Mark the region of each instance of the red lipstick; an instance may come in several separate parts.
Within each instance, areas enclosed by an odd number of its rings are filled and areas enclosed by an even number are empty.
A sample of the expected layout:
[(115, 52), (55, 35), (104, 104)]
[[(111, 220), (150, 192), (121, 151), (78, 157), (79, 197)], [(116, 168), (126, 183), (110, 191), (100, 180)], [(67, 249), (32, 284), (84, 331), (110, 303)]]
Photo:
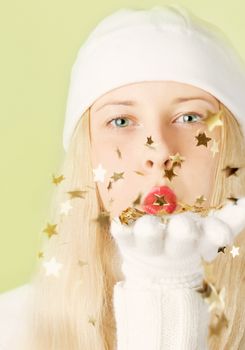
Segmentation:
[(177, 198), (175, 194), (172, 189), (171, 189), (167, 186), (155, 186), (149, 193), (145, 198), (143, 202), (143, 210), (149, 214), (155, 214), (161, 211), (168, 213), (168, 214), (173, 212), (176, 209), (177, 205)]

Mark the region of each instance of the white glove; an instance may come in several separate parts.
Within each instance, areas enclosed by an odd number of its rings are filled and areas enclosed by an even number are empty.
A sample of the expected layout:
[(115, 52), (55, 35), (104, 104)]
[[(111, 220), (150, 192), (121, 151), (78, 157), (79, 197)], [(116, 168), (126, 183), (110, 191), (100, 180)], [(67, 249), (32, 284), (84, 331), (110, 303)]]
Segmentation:
[(164, 350), (208, 350), (208, 328), (210, 317), (207, 304), (195, 289), (201, 287), (204, 272), (201, 262), (201, 256), (207, 261), (212, 261), (217, 255), (218, 248), (231, 244), (234, 238), (245, 226), (245, 197), (238, 199), (237, 204), (229, 202), (221, 209), (210, 211), (208, 216), (202, 217), (198, 213), (188, 212), (168, 215), (168, 223), (164, 224), (160, 217), (147, 214), (139, 218), (132, 225), (121, 224), (118, 216), (112, 220), (110, 230), (119, 248), (122, 259), (122, 270), (125, 276), (125, 281), (119, 281), (114, 288), (114, 304), (117, 328), (117, 350)]
[(203, 278), (203, 268), (201, 262), (201, 256), (207, 261), (211, 261), (217, 256), (218, 248), (231, 244), (235, 236), (240, 233), (245, 226), (245, 197), (239, 198), (236, 204), (229, 201), (220, 209), (210, 211), (206, 217), (199, 216), (200, 214), (188, 211), (176, 214), (172, 214), (167, 216), (169, 220), (167, 224), (164, 224), (159, 216), (145, 214), (129, 225), (121, 223), (119, 217), (112, 218), (110, 231), (116, 242), (121, 254), (122, 260), (122, 270), (128, 282), (136, 283), (140, 283), (144, 281), (157, 282), (168, 287), (175, 287), (179, 286), (193, 288), (200, 286)]

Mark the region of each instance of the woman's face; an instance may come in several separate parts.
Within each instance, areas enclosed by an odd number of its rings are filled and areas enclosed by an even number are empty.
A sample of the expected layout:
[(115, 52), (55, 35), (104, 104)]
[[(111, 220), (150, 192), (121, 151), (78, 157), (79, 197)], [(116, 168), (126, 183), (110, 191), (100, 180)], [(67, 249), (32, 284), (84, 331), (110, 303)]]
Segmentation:
[[(102, 168), (106, 170), (103, 182), (95, 180), (105, 209), (110, 212), (110, 218), (120, 215), (122, 211), (129, 207), (133, 207), (132, 203), (140, 196), (140, 203), (134, 206), (142, 211), (142, 204), (145, 197), (154, 186), (166, 185), (174, 191), (179, 201), (194, 205), (197, 198), (203, 195), (207, 200), (201, 205), (208, 206), (213, 187), (214, 173), (219, 153), (211, 150), (215, 139), (219, 148), (221, 132), (221, 126), (216, 126), (211, 132), (203, 121), (209, 111), (215, 113), (219, 112), (219, 102), (214, 96), (203, 90), (192, 85), (170, 81), (156, 81), (129, 84), (118, 88), (111, 91), (95, 101), (90, 110), (90, 124), (92, 165), (94, 170), (101, 164)], [(181, 167), (177, 166), (174, 169), (175, 176), (170, 179), (164, 175), (166, 170), (170, 170), (172, 165), (171, 157), (178, 153), (186, 160), (181, 162)], [(197, 135), (204, 132), (211, 139), (206, 145), (198, 145)]]

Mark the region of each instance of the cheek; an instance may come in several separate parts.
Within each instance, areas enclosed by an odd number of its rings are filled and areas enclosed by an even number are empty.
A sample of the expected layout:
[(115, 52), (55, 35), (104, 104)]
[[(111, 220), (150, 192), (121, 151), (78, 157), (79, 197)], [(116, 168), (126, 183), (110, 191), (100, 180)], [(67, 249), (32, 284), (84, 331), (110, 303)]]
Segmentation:
[[(177, 193), (179, 194), (181, 199), (190, 204), (195, 202), (196, 198), (203, 195), (209, 200), (213, 187), (215, 171), (220, 153), (214, 153), (211, 151), (213, 140), (219, 141), (219, 129), (215, 132), (209, 132), (206, 128), (199, 131), (197, 130), (185, 137), (179, 138), (177, 147), (182, 156), (186, 158), (181, 168), (177, 167), (175, 172), (179, 175), (173, 179)], [(208, 142), (207, 147), (203, 145), (197, 146), (198, 141), (195, 137), (200, 132), (205, 132), (206, 136), (212, 139)]]

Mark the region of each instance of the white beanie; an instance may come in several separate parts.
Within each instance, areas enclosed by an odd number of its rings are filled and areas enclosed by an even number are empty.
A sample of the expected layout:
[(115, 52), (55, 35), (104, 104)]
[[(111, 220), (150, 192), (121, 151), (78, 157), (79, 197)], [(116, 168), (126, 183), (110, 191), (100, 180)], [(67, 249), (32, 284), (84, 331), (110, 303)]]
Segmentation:
[(242, 132), (245, 138), (245, 64), (229, 40), (219, 28), (197, 17), (181, 5), (174, 4), (162, 6), (155, 6), (150, 9), (141, 9), (123, 8), (107, 16), (96, 26), (78, 52), (74, 65), (72, 66), (63, 135), (63, 145), (66, 152), (75, 128), (82, 114), (100, 97), (111, 90), (134, 82), (170, 80), (190, 84), (207, 91), (223, 103), (235, 116), (242, 128)]

